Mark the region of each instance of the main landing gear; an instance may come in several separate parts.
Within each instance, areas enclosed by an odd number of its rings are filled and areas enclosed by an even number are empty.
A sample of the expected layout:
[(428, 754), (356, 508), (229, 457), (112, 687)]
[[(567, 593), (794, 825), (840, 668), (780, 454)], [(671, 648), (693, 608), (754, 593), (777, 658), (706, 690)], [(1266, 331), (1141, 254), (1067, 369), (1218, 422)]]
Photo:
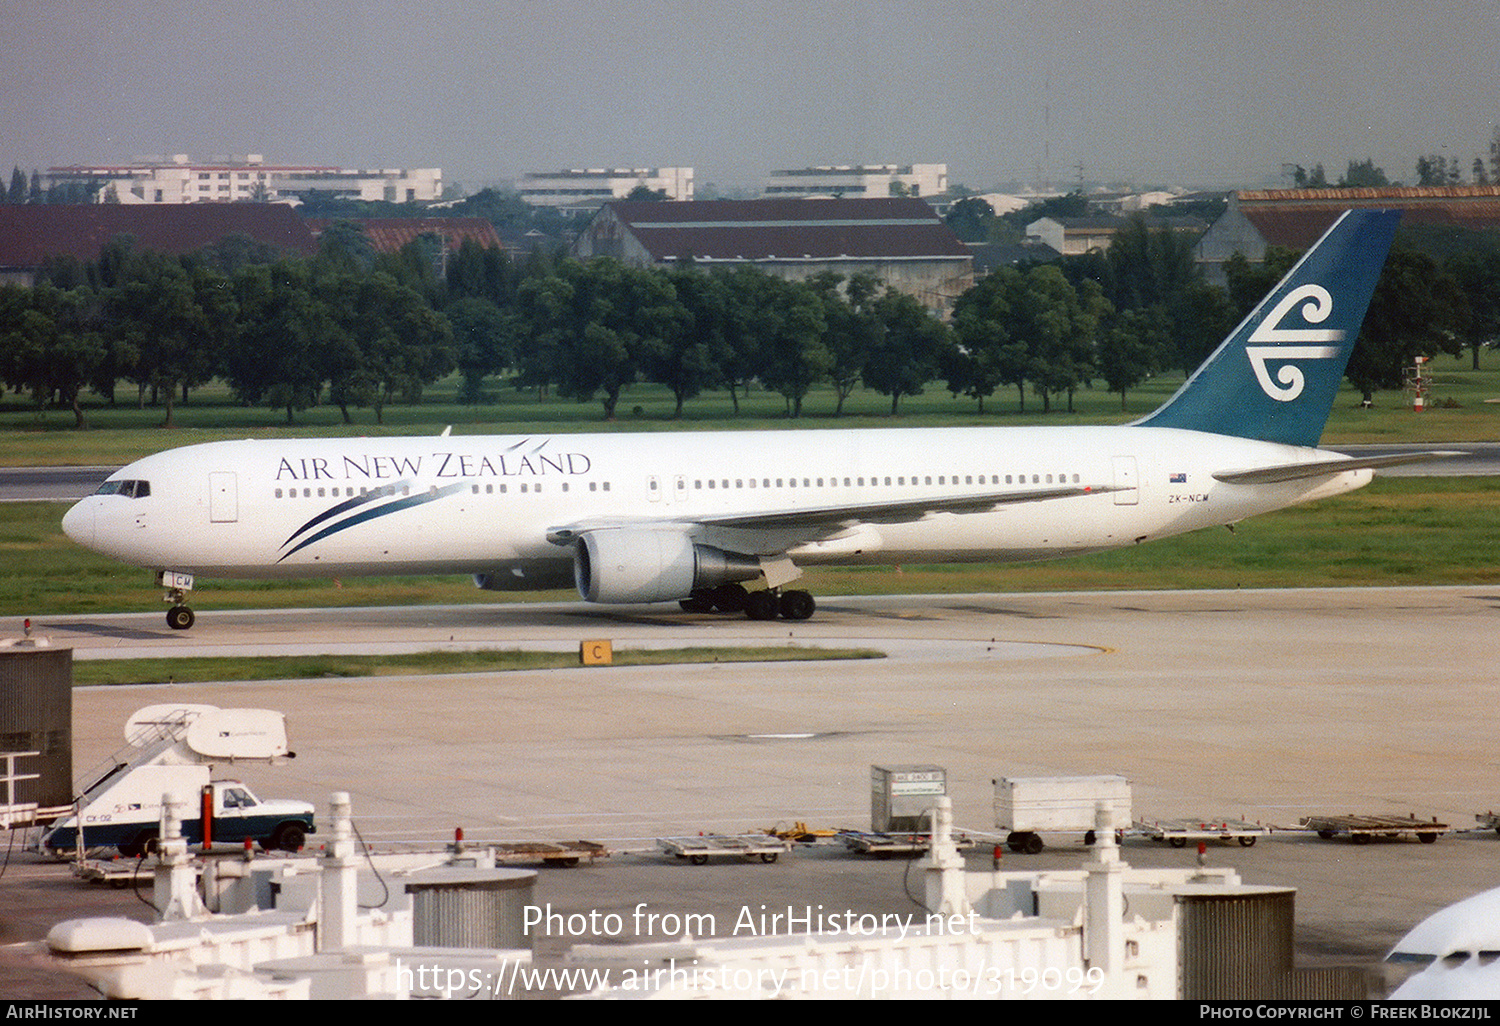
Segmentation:
[(699, 613), (717, 612), (729, 614), (742, 612), (752, 620), (772, 620), (778, 617), (789, 620), (807, 620), (814, 614), (816, 602), (808, 591), (798, 590), (768, 589), (751, 592), (738, 583), (730, 583), (713, 588), (694, 591), (689, 598), (681, 600), (679, 604), (684, 611)]

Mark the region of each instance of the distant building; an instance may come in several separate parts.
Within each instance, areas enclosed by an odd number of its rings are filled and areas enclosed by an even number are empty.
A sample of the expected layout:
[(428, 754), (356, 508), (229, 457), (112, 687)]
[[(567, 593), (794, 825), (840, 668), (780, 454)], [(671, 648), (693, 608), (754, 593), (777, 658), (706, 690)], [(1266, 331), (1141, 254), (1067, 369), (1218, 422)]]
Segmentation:
[(431, 253), (433, 270), (440, 280), (446, 275), (448, 262), (468, 240), (483, 249), (504, 248), (492, 222), (481, 217), (398, 218), (307, 218), (306, 222), (315, 239), (320, 240), (327, 228), (336, 223), (349, 223), (360, 227), (376, 253), (396, 254), (409, 244), (423, 238), (437, 239), (438, 243)]
[(1231, 196), (1227, 210), (1197, 244), (1196, 257), (1208, 281), (1224, 285), (1223, 263), (1237, 252), (1253, 263), (1262, 261), (1269, 246), (1305, 251), (1319, 238), (1342, 212), (1352, 208), (1402, 209), (1402, 225), (1414, 224), (1474, 228), (1500, 228), (1500, 185), (1459, 185), (1455, 186), (1386, 187), (1241, 191)]
[(0, 282), (33, 285), (36, 271), (50, 259), (67, 256), (85, 262), (96, 260), (104, 246), (119, 235), (131, 235), (139, 248), (175, 255), (195, 252), (232, 236), (241, 236), (296, 256), (312, 256), (317, 246), (304, 221), (287, 206), (259, 204), (129, 206), (89, 204), (73, 205), (30, 204), (26, 205), (0, 205)]
[(314, 238), (318, 239), (329, 226), (339, 221), (346, 221), (361, 227), (376, 252), (394, 254), (413, 241), (424, 236), (433, 236), (442, 239), (446, 253), (456, 252), (466, 241), (471, 241), (483, 248), (504, 248), (492, 222), (483, 217), (432, 217), (428, 218), (351, 218), (345, 219), (307, 218), (306, 223)]
[(687, 261), (706, 267), (752, 265), (789, 280), (805, 280), (827, 270), (846, 275), (867, 272), (889, 286), (912, 295), (933, 311), (946, 315), (954, 299), (973, 283), (972, 256), (967, 248), (921, 199), (886, 199), (704, 201), (688, 203), (614, 202), (605, 204), (583, 230), (573, 246), (578, 257), (608, 256), (639, 266), (668, 266)]
[(533, 206), (558, 208), (567, 213), (590, 213), (605, 202), (624, 199), (638, 187), (665, 193), (667, 200), (690, 201), (694, 199), (694, 169), (690, 167), (663, 167), (659, 168), (612, 168), (572, 169), (554, 172), (526, 174), (517, 185), (522, 200)]
[(441, 198), (443, 173), (438, 168), (358, 170), (327, 166), (266, 164), (260, 153), (195, 164), (186, 154), (178, 154), (166, 159), (144, 159), (119, 165), (75, 165), (49, 168), (44, 177), (49, 186), (78, 185), (95, 189), (96, 202), (118, 202), (123, 205), (289, 201), (311, 192), (364, 201), (425, 202)]
[[(1027, 239), (1042, 242), (1063, 256), (1076, 256), (1091, 252), (1102, 252), (1108, 249), (1117, 233), (1130, 224), (1130, 219), (1106, 215), (1087, 217), (1050, 217), (1038, 219), (1027, 226)], [(1142, 215), (1148, 229), (1201, 233), (1207, 228), (1206, 222), (1194, 217), (1152, 217)]]
[(877, 199), (895, 196), (932, 197), (948, 192), (947, 164), (920, 164), (904, 165), (886, 164), (882, 165), (833, 165), (774, 171), (767, 178), (764, 191), (766, 198), (819, 198)]

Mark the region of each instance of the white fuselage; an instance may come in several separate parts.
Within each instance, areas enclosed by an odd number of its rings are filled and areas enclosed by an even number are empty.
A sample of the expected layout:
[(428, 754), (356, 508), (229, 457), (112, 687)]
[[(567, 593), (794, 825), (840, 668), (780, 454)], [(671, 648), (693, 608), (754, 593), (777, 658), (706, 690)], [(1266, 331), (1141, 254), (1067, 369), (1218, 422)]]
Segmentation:
[[(1359, 487), (1371, 480), (1370, 470), (1350, 470), (1299, 481), (1251, 485), (1217, 482), (1213, 472), (1333, 458), (1318, 450), (1175, 429), (1112, 427), (894, 429), (525, 436), (473, 436), (235, 441), (188, 446), (147, 457), (116, 473), (111, 480), (147, 482), (149, 495), (99, 494), (82, 501), (65, 515), (64, 530), (82, 544), (132, 564), (210, 576), (279, 578), (396, 573), (480, 573), (514, 589), (563, 586), (572, 580), (573, 549), (547, 541), (548, 530), (575, 524), (677, 524), (697, 542), (753, 556), (788, 555), (799, 564), (1030, 560), (1105, 549), (1221, 524)], [(865, 520), (813, 537), (792, 525), (748, 530), (701, 522), (731, 514), (786, 513), (916, 499), (1043, 488), (1078, 483), (1098, 490), (1091, 494), (1001, 505), (991, 511)], [(377, 489), (411, 503), (358, 503)]]

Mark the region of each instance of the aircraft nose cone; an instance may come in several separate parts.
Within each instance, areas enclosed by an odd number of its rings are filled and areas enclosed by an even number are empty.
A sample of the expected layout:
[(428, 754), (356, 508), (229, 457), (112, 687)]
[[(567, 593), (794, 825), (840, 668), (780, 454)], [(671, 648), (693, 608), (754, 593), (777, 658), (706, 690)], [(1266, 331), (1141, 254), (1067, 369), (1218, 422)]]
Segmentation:
[(76, 543), (85, 547), (93, 547), (95, 535), (94, 503), (88, 500), (73, 505), (64, 515), (61, 524), (64, 533)]

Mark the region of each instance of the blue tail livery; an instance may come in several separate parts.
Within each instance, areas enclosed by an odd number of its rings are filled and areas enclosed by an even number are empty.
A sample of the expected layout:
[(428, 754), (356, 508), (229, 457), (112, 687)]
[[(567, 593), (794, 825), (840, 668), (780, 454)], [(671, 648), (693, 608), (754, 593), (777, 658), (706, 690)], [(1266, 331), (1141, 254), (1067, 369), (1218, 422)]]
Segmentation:
[(1165, 405), (1139, 422), (1139, 426), (1178, 428), (1310, 447), (1318, 444), (1399, 221), (1400, 211), (1351, 210), (1343, 214)]

